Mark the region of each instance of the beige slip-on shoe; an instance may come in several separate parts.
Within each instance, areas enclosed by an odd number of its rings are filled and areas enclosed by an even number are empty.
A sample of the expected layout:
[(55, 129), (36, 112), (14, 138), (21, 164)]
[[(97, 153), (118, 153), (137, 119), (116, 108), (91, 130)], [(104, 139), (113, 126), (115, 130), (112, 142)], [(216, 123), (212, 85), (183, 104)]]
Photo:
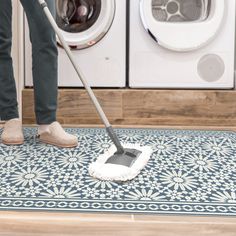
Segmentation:
[(2, 143), (8, 145), (20, 145), (24, 143), (24, 138), (22, 128), (22, 122), (18, 119), (13, 119), (6, 121), (6, 123), (4, 124), (4, 128), (3, 132), (1, 136)]
[(53, 123), (49, 125), (47, 130), (44, 132), (38, 134), (38, 137), (41, 142), (64, 148), (70, 148), (78, 146), (78, 139), (77, 137), (66, 132), (58, 122), (53, 122)]

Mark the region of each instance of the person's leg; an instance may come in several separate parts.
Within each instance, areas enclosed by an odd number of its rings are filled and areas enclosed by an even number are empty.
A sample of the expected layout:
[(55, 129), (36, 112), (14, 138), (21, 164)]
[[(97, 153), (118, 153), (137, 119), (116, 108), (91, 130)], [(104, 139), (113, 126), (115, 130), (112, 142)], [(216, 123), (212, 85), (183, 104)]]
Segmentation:
[(0, 7), (0, 116), (1, 120), (8, 120), (19, 117), (17, 105), (17, 99), (15, 82), (13, 72), (12, 60), (11, 56), (12, 34), (12, 4), (10, 0), (1, 0)]
[[(58, 54), (55, 33), (37, 0), (20, 0), (26, 12), (30, 30), (30, 37), (32, 45), (33, 69), (33, 75), (35, 99), (35, 110), (37, 122), (40, 126), (38, 132), (40, 141), (61, 147), (74, 147), (78, 145), (78, 141), (77, 137), (64, 131), (60, 124), (56, 121), (57, 99), (57, 70), (58, 64), (57, 62)], [(53, 15), (55, 15), (55, 0), (46, 0), (47, 4)]]
[[(49, 124), (56, 121), (57, 97), (57, 70), (58, 66), (57, 60), (58, 54), (55, 34), (52, 28), (42, 10), (37, 0), (20, 0), (23, 6), (26, 13), (30, 30), (30, 37), (32, 45), (33, 73), (34, 90), (35, 102), (35, 111), (37, 124)], [(47, 0), (48, 6), (52, 13), (55, 14), (55, 0)]]

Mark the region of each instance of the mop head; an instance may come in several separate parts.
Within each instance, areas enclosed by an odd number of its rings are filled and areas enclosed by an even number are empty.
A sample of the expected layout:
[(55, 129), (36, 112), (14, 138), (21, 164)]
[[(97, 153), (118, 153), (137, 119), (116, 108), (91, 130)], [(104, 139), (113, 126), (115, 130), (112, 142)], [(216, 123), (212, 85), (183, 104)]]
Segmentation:
[(150, 158), (152, 151), (151, 147), (145, 146), (141, 146), (137, 144), (123, 144), (121, 145), (125, 148), (136, 149), (142, 152), (131, 166), (129, 167), (121, 165), (115, 164), (106, 163), (107, 160), (115, 153), (117, 149), (116, 149), (115, 145), (111, 146), (104, 154), (98, 157), (96, 161), (89, 165), (89, 174), (93, 177), (101, 180), (110, 181), (127, 181), (132, 179), (136, 177), (145, 166)]

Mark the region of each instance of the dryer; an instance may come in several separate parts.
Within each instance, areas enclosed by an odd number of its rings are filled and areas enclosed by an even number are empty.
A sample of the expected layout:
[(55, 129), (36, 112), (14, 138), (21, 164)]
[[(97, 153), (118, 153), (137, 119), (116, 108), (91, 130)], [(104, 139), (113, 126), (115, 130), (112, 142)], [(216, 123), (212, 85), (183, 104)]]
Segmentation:
[[(81, 70), (88, 82), (90, 86), (97, 87), (124, 87), (126, 83), (126, 0), (56, 0), (57, 14), (56, 21), (64, 36), (66, 41), (70, 46)], [(80, 87), (82, 85), (64, 50), (58, 41), (59, 57), (58, 56), (59, 63), (59, 75), (58, 82), (60, 87)], [(25, 24), (25, 86), (32, 86), (31, 59), (31, 47), (29, 37), (27, 24)]]
[(235, 0), (130, 0), (130, 29), (129, 86), (135, 88), (181, 88), (230, 89), (234, 87), (235, 29)]

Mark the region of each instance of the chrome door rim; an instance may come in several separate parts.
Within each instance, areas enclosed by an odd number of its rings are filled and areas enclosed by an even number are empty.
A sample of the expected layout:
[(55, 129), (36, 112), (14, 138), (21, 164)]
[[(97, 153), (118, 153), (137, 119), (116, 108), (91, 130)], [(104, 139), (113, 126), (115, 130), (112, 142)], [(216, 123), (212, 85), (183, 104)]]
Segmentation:
[[(201, 48), (206, 45), (212, 40), (213, 40), (220, 29), (222, 25), (225, 14), (225, 9), (226, 9), (225, 5), (228, 3), (223, 0), (214, 0), (212, 7), (212, 11), (206, 21), (202, 21), (191, 23), (188, 22), (186, 23), (159, 22), (155, 20), (151, 13), (151, 0), (140, 0), (140, 15), (142, 23), (145, 29), (154, 40), (161, 46), (166, 49), (174, 51), (192, 51)], [(182, 46), (176, 46), (175, 40), (180, 42), (181, 37), (181, 29), (182, 33), (190, 32), (194, 33), (193, 27), (199, 31), (197, 36), (192, 42), (188, 41), (181, 43), (177, 44)], [(168, 34), (171, 34), (168, 32), (175, 32), (176, 34), (173, 35), (171, 40), (166, 40), (168, 37), (171, 38)], [(201, 30), (207, 28), (207, 33), (202, 34)], [(209, 22), (211, 22), (211, 26), (214, 26), (209, 28)], [(209, 20), (208, 24), (205, 22)], [(186, 31), (184, 32), (184, 28)], [(179, 34), (176, 33), (180, 32)], [(180, 31), (177, 30), (180, 29)]]
[[(76, 33), (70, 33), (65, 31), (61, 29), (62, 34), (63, 33), (65, 40), (71, 48), (76, 49), (84, 49), (90, 47), (91, 47), (101, 40), (107, 33), (109, 30), (113, 22), (115, 15), (116, 6), (115, 4), (115, 0), (101, 0), (101, 9), (100, 14), (97, 20), (91, 27), (86, 30), (82, 32)], [(60, 45), (59, 39), (58, 41), (59, 45)]]

